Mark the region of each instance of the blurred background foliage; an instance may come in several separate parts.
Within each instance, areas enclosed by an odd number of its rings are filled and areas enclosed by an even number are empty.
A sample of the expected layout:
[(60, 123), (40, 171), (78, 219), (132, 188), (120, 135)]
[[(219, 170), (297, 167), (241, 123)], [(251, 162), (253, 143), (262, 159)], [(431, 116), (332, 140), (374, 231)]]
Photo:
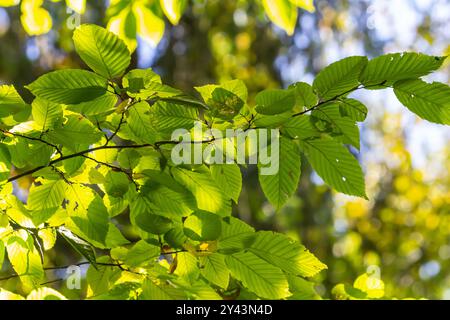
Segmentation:
[[(285, 87), (296, 81), (311, 82), (314, 75), (329, 63), (349, 55), (366, 55), (370, 57), (389, 52), (416, 51), (434, 55), (450, 54), (450, 2), (446, 0), (333, 0), (306, 1), (294, 0), (258, 1), (232, 0), (156, 1), (146, 0), (68, 1), (64, 4), (59, 1), (2, 0), (0, 11), (0, 83), (14, 83), (25, 98), (31, 96), (20, 88), (48, 70), (84, 66), (74, 52), (71, 38), (74, 27), (80, 23), (94, 23), (106, 26), (126, 39), (130, 49), (134, 49), (133, 65), (142, 68), (151, 67), (162, 76), (164, 82), (193, 94), (193, 86), (239, 78), (247, 84), (251, 98), (260, 90), (271, 87)], [(351, 283), (363, 272), (379, 272), (384, 283), (387, 297), (450, 298), (450, 165), (449, 128), (430, 124), (401, 109), (390, 91), (355, 93), (369, 108), (369, 117), (362, 125), (361, 154), (356, 154), (364, 166), (369, 201), (349, 197), (334, 193), (306, 165), (302, 169), (302, 179), (297, 193), (280, 212), (276, 212), (265, 199), (258, 185), (256, 169), (250, 168), (244, 172), (244, 188), (235, 214), (258, 228), (282, 231), (300, 240), (329, 267), (317, 277), (317, 291), (329, 298), (336, 283)], [(74, 257), (67, 257), (62, 244), (49, 259), (58, 265), (73, 262)], [(449, 64), (429, 79), (449, 83)], [(25, 194), (31, 181), (20, 179), (21, 189)]]

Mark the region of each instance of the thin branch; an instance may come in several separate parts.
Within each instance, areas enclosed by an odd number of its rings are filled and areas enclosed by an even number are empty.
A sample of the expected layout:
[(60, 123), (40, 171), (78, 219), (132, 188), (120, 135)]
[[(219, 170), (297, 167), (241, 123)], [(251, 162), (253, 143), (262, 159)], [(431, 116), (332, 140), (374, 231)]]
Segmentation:
[(60, 156), (60, 157), (64, 157), (63, 156), (61, 149), (56, 145), (47, 141), (42, 139), (43, 138), (38, 138), (32, 137), (9, 131), (2, 129), (0, 129), (0, 133), (1, 132), (5, 135), (11, 135), (13, 136), (22, 138), (33, 141), (37, 141), (45, 144), (55, 149), (56, 151)]
[(131, 182), (135, 185), (137, 191), (140, 188), (136, 181), (135, 181), (133, 177), (133, 173), (126, 170), (118, 166), (113, 165), (105, 162), (100, 161), (96, 159), (86, 155), (83, 155), (84, 158), (88, 159), (97, 163), (97, 164), (105, 166), (112, 169), (112, 170), (119, 171), (127, 175)]

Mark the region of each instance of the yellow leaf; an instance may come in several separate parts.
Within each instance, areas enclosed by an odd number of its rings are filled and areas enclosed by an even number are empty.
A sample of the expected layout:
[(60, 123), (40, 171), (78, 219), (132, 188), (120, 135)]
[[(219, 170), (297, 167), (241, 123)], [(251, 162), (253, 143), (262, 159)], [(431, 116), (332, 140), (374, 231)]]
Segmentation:
[(136, 16), (137, 20), (137, 32), (142, 39), (146, 41), (155, 46), (159, 43), (164, 34), (165, 25), (164, 20), (157, 16), (148, 8), (144, 4), (140, 3), (136, 3), (133, 7), (133, 10)]
[(68, 7), (72, 9), (76, 12), (80, 14), (84, 14), (85, 13), (86, 5), (86, 0), (66, 0), (66, 3)]
[(186, 1), (184, 0), (160, 0), (160, 5), (163, 10), (164, 13), (169, 20), (173, 25), (177, 25), (181, 17), (183, 11), (185, 7)]
[(134, 52), (137, 46), (136, 33), (136, 18), (130, 8), (126, 8), (118, 14), (110, 19), (107, 26), (107, 29), (112, 32), (119, 36), (126, 44), (130, 52)]
[(285, 30), (288, 35), (292, 35), (294, 33), (295, 27), (297, 20), (297, 9), (294, 4), (287, 0), (263, 0), (263, 5), (266, 13), (270, 20), (278, 26)]
[(384, 282), (376, 276), (365, 273), (357, 278), (354, 283), (353, 286), (358, 289), (366, 293), (368, 298), (382, 298), (384, 295)]
[(313, 5), (313, 0), (288, 0), (292, 3), (298, 7), (308, 11), (310, 12), (314, 12), (315, 10), (314, 3)]
[(20, 2), (20, 0), (0, 0), (0, 7), (9, 7), (18, 5)]
[(49, 32), (52, 26), (52, 19), (49, 12), (40, 6), (42, 5), (43, 1), (41, 0), (23, 0), (21, 6), (21, 21), (24, 28), (27, 33), (32, 36), (35, 35), (40, 35)]

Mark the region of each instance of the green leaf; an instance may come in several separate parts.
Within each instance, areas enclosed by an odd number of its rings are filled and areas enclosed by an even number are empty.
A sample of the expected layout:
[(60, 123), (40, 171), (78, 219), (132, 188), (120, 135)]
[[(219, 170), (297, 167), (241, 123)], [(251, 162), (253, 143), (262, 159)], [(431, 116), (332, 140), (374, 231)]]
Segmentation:
[(199, 276), (200, 272), (197, 263), (197, 258), (189, 252), (181, 252), (176, 254), (176, 268), (174, 273), (179, 276), (186, 279), (190, 284), (195, 283)]
[(347, 117), (343, 117), (340, 112), (339, 105), (335, 103), (330, 103), (317, 108), (311, 113), (312, 119), (321, 119), (318, 121), (324, 121), (329, 125), (329, 129), (327, 125), (324, 131), (330, 133), (333, 137), (338, 138), (345, 144), (350, 144), (354, 146), (359, 150), (360, 144), (359, 129), (354, 120)]
[(153, 261), (161, 254), (161, 250), (159, 247), (150, 244), (144, 240), (140, 240), (128, 251), (125, 260), (126, 264), (132, 267), (138, 267)]
[(240, 169), (238, 165), (234, 164), (216, 164), (210, 166), (211, 174), (217, 185), (222, 187), (223, 191), (227, 198), (233, 199), (237, 204), (242, 187), (242, 177)]
[[(277, 209), (281, 208), (284, 204), (292, 195), (296, 191), (300, 176), (301, 157), (296, 144), (289, 139), (281, 137), (279, 141), (279, 155), (276, 156), (277, 163), (272, 163), (269, 165), (278, 167), (278, 171), (273, 174), (263, 175), (261, 168), (266, 165), (258, 164), (259, 172), (258, 178), (264, 193), (272, 205)], [(273, 148), (270, 152), (276, 152)]]
[(19, 275), (22, 282), (28, 288), (33, 288), (37, 287), (44, 276), (44, 271), (42, 267), (42, 263), (40, 254), (34, 247), (32, 238), (23, 228), (20, 232), (16, 232), (7, 240), (6, 247), (9, 260), (13, 267), (15, 272)]
[(155, 284), (151, 279), (146, 279), (142, 285), (142, 292), (139, 299), (152, 300), (181, 300), (186, 299), (186, 296), (184, 290), (175, 287), (169, 284), (163, 283)]
[(86, 258), (88, 262), (96, 268), (96, 257), (95, 252), (92, 246), (87, 242), (80, 238), (74, 234), (68, 229), (64, 227), (59, 227), (58, 232), (77, 252), (81, 255)]
[(322, 134), (313, 126), (310, 115), (303, 115), (298, 117), (293, 117), (289, 120), (283, 125), (283, 130), (291, 137), (296, 139), (297, 138), (304, 139), (312, 137), (317, 137)]
[(133, 11), (134, 11), (137, 23), (137, 31), (140, 37), (144, 40), (156, 47), (162, 38), (164, 34), (165, 26), (164, 20), (155, 14), (151, 9), (147, 7), (147, 3), (143, 2), (138, 2), (133, 5)]
[(349, 117), (351, 119), (360, 122), (365, 120), (367, 115), (368, 111), (367, 107), (359, 101), (354, 99), (343, 98), (336, 102), (339, 106), (340, 114), (343, 116)]
[(57, 103), (68, 104), (76, 104), (87, 101), (93, 100), (105, 94), (107, 87), (107, 80), (104, 78), (94, 73), (85, 70), (67, 69), (55, 71), (43, 75), (25, 88), (29, 89), (35, 96)]
[(70, 149), (73, 151), (78, 151), (79, 146), (85, 146), (96, 143), (102, 138), (102, 134), (90, 121), (85, 118), (74, 115), (69, 115), (65, 117), (67, 118), (66, 122), (61, 125), (56, 127), (52, 130), (44, 134), (48, 139), (56, 144), (65, 145), (63, 146)]
[(428, 83), (418, 79), (395, 82), (394, 87), (394, 91), (399, 101), (409, 109), (420, 117), (429, 121), (441, 124), (450, 124), (450, 87), (444, 84), (436, 82)]
[(162, 83), (160, 76), (153, 71), (153, 70), (149, 68), (147, 69), (135, 69), (131, 70), (123, 77), (122, 82), (123, 87), (132, 93), (136, 93), (150, 85), (151, 81), (152, 82)]
[(184, 9), (186, 5), (186, 0), (160, 0), (160, 5), (165, 15), (173, 25), (177, 25), (180, 19)]
[(109, 113), (115, 109), (118, 99), (117, 95), (107, 92), (107, 93), (93, 100), (85, 102), (78, 104), (68, 105), (66, 109), (72, 111), (79, 113), (85, 116), (103, 115), (104, 114)]
[(300, 145), (308, 160), (314, 169), (323, 180), (338, 191), (349, 195), (353, 195), (366, 198), (364, 179), (363, 174), (358, 162), (345, 147), (331, 139), (324, 138), (320, 139), (308, 139), (302, 140)]
[(9, 85), (0, 85), (0, 118), (1, 118), (16, 114), (22, 111), (28, 107), (14, 87), (15, 86)]
[(269, 231), (260, 231), (255, 234), (254, 239), (250, 247), (250, 251), (256, 255), (286, 272), (305, 277), (310, 277), (314, 276), (319, 272), (327, 267), (321, 262), (303, 246), (299, 243), (282, 234)]
[(91, 24), (83, 24), (74, 31), (73, 39), (75, 46), (77, 52), (83, 60), (92, 70), (106, 78), (112, 79), (122, 75), (130, 63), (131, 59), (130, 53), (125, 43), (115, 34), (99, 26)]
[(185, 235), (192, 239), (196, 241), (210, 241), (215, 240), (220, 237), (221, 231), (221, 221), (219, 216), (205, 211), (197, 211), (190, 215), (184, 222), (184, 231)]
[(30, 189), (28, 200), (27, 204), (29, 209), (34, 210), (41, 210), (61, 206), (65, 196), (66, 184), (63, 180), (55, 180), (51, 181), (47, 181), (39, 185), (34, 184)]
[(162, 132), (172, 133), (174, 130), (183, 128), (189, 130), (194, 126), (194, 122), (198, 120), (198, 109), (192, 107), (175, 104), (166, 102), (158, 102), (154, 105), (153, 105), (150, 111), (150, 118), (151, 122), (155, 129)]
[(149, 104), (145, 100), (134, 105), (128, 110), (127, 123), (127, 127), (134, 137), (133, 140), (139, 143), (153, 143), (155, 139), (157, 132), (152, 125), (150, 115), (148, 114), (149, 110)]
[(282, 299), (291, 295), (286, 277), (280, 269), (268, 263), (251, 252), (240, 252), (232, 255), (226, 256), (225, 261), (230, 270), (232, 276), (242, 282), (244, 286), (262, 298), (273, 299)]
[(268, 115), (273, 115), (283, 113), (292, 110), (296, 102), (296, 99), (292, 91), (288, 90), (274, 89), (269, 89), (261, 92), (257, 94), (255, 98), (256, 104), (256, 111), (261, 114)]
[(114, 262), (110, 257), (104, 256), (98, 259), (99, 264), (97, 268), (89, 267), (86, 275), (87, 285), (88, 283), (87, 296), (88, 298), (92, 297), (108, 292), (113, 285), (115, 281), (120, 277), (121, 271), (118, 267), (113, 266), (101, 265), (102, 264), (113, 264)]
[(288, 35), (293, 35), (295, 28), (297, 20), (297, 9), (295, 5), (289, 0), (263, 0), (262, 2), (266, 13), (270, 20), (284, 30), (285, 30)]
[(243, 249), (245, 246), (248, 239), (253, 236), (254, 232), (254, 228), (253, 228), (241, 220), (233, 217), (224, 217), (222, 224), (222, 232), (218, 242), (218, 248), (226, 251), (230, 248), (232, 252), (235, 249)]
[[(396, 53), (383, 55), (370, 60), (358, 79), (366, 86), (371, 86), (382, 83), (385, 86), (392, 85), (394, 81), (416, 78), (426, 75), (440, 67), (446, 58), (444, 57), (430, 56), (418, 53), (408, 52)], [(376, 86), (373, 88), (380, 88)]]
[(217, 88), (222, 88), (234, 94), (239, 97), (242, 101), (246, 102), (248, 97), (248, 92), (247, 88), (242, 80), (235, 79), (235, 80), (226, 81), (218, 85), (214, 84), (210, 84), (199, 87), (195, 87), (195, 91), (199, 92), (205, 102), (206, 102), (212, 98), (212, 92)]
[(294, 294), (287, 299), (292, 300), (320, 300), (321, 298), (317, 293), (314, 288), (315, 284), (304, 279), (298, 276), (288, 275), (289, 289)]
[(311, 107), (318, 103), (318, 98), (316, 94), (314, 92), (312, 86), (304, 82), (297, 82), (295, 83), (290, 85), (288, 90), (293, 92), (296, 100), (296, 106), (305, 107)]
[(207, 102), (212, 111), (209, 112), (212, 117), (216, 117), (227, 120), (232, 118), (238, 114), (241, 109), (244, 105), (244, 101), (238, 96), (232, 92), (225, 89), (221, 87), (216, 87), (211, 94), (211, 98)]
[(230, 273), (226, 264), (225, 263), (225, 256), (218, 253), (214, 253), (200, 258), (200, 262), (202, 266), (201, 270), (201, 274), (210, 282), (224, 289), (227, 289), (229, 281), (229, 275)]
[[(70, 214), (71, 221), (66, 223), (67, 228), (73, 232), (96, 246), (101, 248), (106, 246), (106, 239), (109, 227), (109, 214), (101, 198), (95, 194), (92, 201), (88, 204), (87, 210), (81, 206), (79, 207)], [(79, 191), (74, 185), (71, 185), (71, 192), (75, 193)], [(84, 196), (81, 192), (77, 197)]]
[(135, 218), (136, 224), (140, 229), (153, 234), (162, 234), (168, 231), (172, 228), (172, 220), (166, 217), (157, 214), (153, 214), (146, 212), (138, 214)]
[(197, 172), (192, 171), (180, 168), (173, 168), (171, 171), (175, 180), (181, 184), (193, 194), (197, 203), (197, 207), (202, 210), (223, 215), (227, 214), (230, 203), (226, 201), (222, 192), (212, 178), (210, 174)]
[(40, 131), (44, 132), (52, 128), (58, 124), (62, 123), (63, 115), (62, 108), (60, 104), (53, 103), (40, 98), (36, 98), (32, 104), (32, 115), (35, 122)]
[(351, 56), (353, 57), (348, 57), (331, 64), (322, 70), (316, 77), (313, 83), (313, 87), (322, 100), (332, 99), (338, 96), (344, 95), (354, 88), (358, 87), (359, 83), (358, 79), (361, 72), (368, 61), (366, 57), (362, 56)]
[(118, 172), (110, 170), (106, 175), (105, 178), (105, 182), (104, 184), (106, 193), (111, 196), (116, 197), (121, 197), (127, 192), (129, 187), (130, 181), (128, 177), (125, 173), (121, 172)]

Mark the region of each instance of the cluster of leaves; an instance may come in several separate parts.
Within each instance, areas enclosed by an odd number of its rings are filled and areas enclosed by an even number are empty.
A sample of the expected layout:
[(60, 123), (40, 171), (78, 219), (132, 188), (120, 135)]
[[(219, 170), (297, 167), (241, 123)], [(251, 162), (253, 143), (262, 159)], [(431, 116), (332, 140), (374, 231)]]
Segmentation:
[[(188, 0), (141, 0), (137, 1), (125, 0), (111, 0), (106, 15), (108, 19), (108, 29), (118, 35), (127, 45), (132, 52), (137, 46), (137, 36), (156, 45), (163, 37), (165, 28), (164, 15), (173, 25), (177, 25), (187, 5)], [(8, 7), (20, 5), (21, 13), (21, 21), (24, 28), (29, 35), (37, 35), (44, 34), (50, 31), (52, 27), (52, 18), (48, 10), (43, 7), (44, 0), (0, 0), (0, 7)], [(298, 8), (314, 12), (313, 0), (260, 0), (261, 4), (270, 20), (286, 31), (289, 35), (293, 34), (297, 22)], [(84, 14), (86, 10), (86, 0), (65, 0), (67, 7), (79, 14)], [(51, 0), (51, 2), (59, 2), (62, 0)]]
[[(365, 119), (368, 110), (360, 101), (346, 97), (353, 91), (364, 88), (378, 89), (392, 86), (401, 103), (426, 120), (446, 124), (450, 122), (450, 87), (440, 83), (426, 83), (418, 78), (440, 67), (445, 58), (412, 53), (384, 55), (369, 61), (366, 57), (350, 57), (332, 64), (319, 73), (312, 85), (299, 82), (285, 90), (273, 89), (260, 92), (255, 98), (256, 106), (247, 104), (247, 89), (241, 81), (235, 80), (223, 84), (198, 87), (200, 100), (162, 83), (160, 77), (151, 70), (126, 70), (130, 62), (130, 50), (118, 36), (96, 25), (82, 25), (73, 33), (76, 51), (92, 71), (65, 69), (43, 75), (26, 87), (37, 97), (30, 105), (24, 102), (13, 86), (0, 86), (0, 108), (2, 143), (0, 147), (0, 263), (6, 256), (23, 285), (22, 292), (32, 292), (32, 296), (58, 296), (51, 289), (42, 287), (46, 271), (55, 267), (45, 266), (45, 251), (51, 250), (57, 238), (66, 240), (90, 265), (87, 275), (87, 297), (126, 299), (130, 298), (157, 299), (191, 298), (196, 299), (245, 298), (293, 299), (316, 298), (313, 283), (305, 279), (315, 275), (327, 267), (299, 243), (282, 234), (266, 231), (257, 231), (242, 221), (231, 216), (233, 202), (237, 203), (242, 185), (241, 169), (237, 164), (175, 165), (170, 159), (171, 149), (179, 142), (171, 140), (172, 130), (182, 128), (190, 131), (198, 120), (203, 124), (203, 131), (233, 129), (280, 128), (279, 173), (259, 176), (262, 189), (273, 207), (280, 208), (297, 189), (302, 152), (319, 175), (336, 190), (351, 195), (366, 197), (362, 170), (346, 145), (360, 148), (357, 122)], [(13, 182), (30, 175), (35, 178), (25, 203), (18, 197)], [(213, 149), (223, 148), (223, 140), (194, 140), (191, 144)], [(119, 230), (114, 221), (126, 217), (130, 223), (125, 230)], [(0, 294), (13, 295), (3, 290)]]

